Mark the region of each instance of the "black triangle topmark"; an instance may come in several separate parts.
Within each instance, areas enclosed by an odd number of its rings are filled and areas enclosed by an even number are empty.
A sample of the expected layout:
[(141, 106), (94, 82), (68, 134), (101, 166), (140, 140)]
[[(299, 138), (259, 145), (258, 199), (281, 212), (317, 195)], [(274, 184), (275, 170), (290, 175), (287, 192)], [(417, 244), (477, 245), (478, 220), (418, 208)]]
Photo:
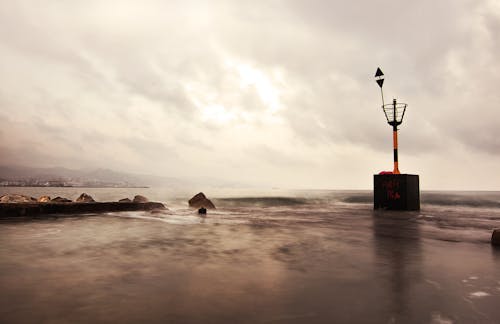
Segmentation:
[(378, 67), (376, 72), (375, 77), (383, 76), (384, 75), (381, 69)]

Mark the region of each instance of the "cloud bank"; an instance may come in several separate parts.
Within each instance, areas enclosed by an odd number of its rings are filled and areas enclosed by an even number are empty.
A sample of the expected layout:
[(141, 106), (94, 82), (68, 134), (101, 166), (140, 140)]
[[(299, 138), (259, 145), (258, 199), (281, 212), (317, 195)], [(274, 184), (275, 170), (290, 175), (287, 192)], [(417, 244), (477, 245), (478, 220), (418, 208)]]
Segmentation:
[(500, 189), (500, 95), (497, 89), (500, 79), (500, 7), (496, 1), (332, 1), (160, 1), (18, 1), (0, 4), (0, 57), (0, 121), (1, 164), (78, 167), (105, 167), (123, 171), (182, 177), (210, 176), (224, 180), (271, 187), (312, 188), (371, 188), (372, 174), (392, 168), (392, 136), (380, 107), (380, 92), (372, 76), (379, 65), (387, 76), (384, 87), (386, 102), (394, 98), (410, 104), (400, 131), (400, 170), (420, 174), (423, 189)]

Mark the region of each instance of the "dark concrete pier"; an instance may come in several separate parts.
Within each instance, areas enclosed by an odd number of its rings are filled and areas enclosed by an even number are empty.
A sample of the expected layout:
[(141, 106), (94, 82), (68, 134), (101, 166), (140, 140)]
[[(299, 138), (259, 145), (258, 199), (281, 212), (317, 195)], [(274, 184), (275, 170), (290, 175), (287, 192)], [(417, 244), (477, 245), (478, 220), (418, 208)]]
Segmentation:
[(108, 212), (129, 211), (146, 211), (166, 209), (166, 208), (162, 203), (154, 202), (145, 202), (141, 203), (133, 202), (88, 202), (42, 203), (33, 202), (35, 203), (0, 203), (0, 218), (35, 217), (41, 217), (54, 214), (73, 214), (96, 213)]

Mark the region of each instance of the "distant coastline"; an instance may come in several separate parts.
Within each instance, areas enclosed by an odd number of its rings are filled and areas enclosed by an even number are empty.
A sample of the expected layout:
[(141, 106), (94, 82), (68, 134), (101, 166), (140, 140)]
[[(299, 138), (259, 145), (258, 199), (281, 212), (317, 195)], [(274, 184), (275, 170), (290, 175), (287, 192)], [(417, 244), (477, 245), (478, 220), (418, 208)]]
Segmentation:
[(134, 174), (106, 169), (82, 169), (78, 170), (59, 167), (45, 168), (41, 167), (17, 166), (0, 165), (0, 187), (29, 187), (40, 188), (40, 187), (69, 188), (146, 188), (162, 186), (177, 187), (176, 188), (192, 185), (190, 181), (176, 178), (152, 175), (148, 175)]
[(46, 188), (118, 188), (116, 189), (125, 188), (137, 189), (139, 188), (143, 189), (144, 188), (151, 188), (148, 186), (140, 186), (132, 185), (134, 186), (114, 185), (23, 185), (15, 184), (17, 185), (11, 184), (0, 184), (0, 187), (23, 188), (41, 188), (39, 187)]

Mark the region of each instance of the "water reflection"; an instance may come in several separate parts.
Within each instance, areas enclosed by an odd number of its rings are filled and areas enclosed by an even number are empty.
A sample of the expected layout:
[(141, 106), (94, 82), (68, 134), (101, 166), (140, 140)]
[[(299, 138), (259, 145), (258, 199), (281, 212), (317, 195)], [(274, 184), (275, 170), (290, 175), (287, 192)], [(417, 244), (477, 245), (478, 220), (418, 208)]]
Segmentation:
[(419, 225), (417, 221), (418, 214), (413, 212), (379, 211), (374, 211), (373, 216), (374, 242), (375, 253), (377, 260), (378, 272), (387, 283), (389, 290), (388, 299), (390, 306), (390, 322), (402, 322), (415, 321), (415, 316), (423, 316), (423, 314), (410, 316), (412, 299), (411, 292), (414, 285), (422, 280), (421, 268), (422, 270), (421, 243)]
[(491, 249), (492, 257), (493, 261), (499, 262), (500, 264), (500, 246), (496, 245), (491, 245)]
[[(408, 323), (453, 322), (457, 323), (492, 322), (499, 318), (500, 278), (497, 270), (500, 263), (500, 251), (491, 249), (489, 245), (437, 240), (427, 234), (430, 226), (419, 213), (373, 212), (370, 207), (328, 206), (313, 208), (308, 207), (287, 209), (277, 207), (218, 209), (202, 219), (187, 208), (171, 209), (162, 215), (136, 212), (2, 224), (0, 236), (0, 322), (36, 322), (40, 321), (110, 323), (120, 322), (195, 323), (333, 323)], [(487, 322), (476, 310), (488, 315), (493, 320)], [(480, 292), (488, 292), (487, 297), (481, 297)]]

